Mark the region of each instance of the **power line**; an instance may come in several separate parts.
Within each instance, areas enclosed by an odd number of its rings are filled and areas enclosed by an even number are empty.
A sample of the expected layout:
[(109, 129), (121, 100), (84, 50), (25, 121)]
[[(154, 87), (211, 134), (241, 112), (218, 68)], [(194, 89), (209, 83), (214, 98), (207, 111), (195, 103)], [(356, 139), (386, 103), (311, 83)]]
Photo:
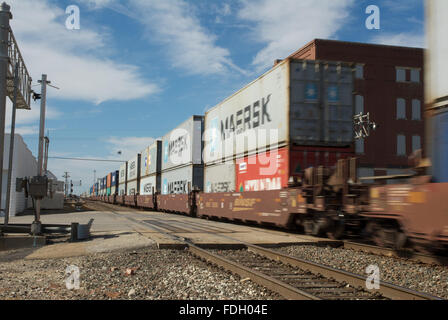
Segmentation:
[(95, 159), (79, 158), (61, 157), (47, 157), (50, 159), (55, 159), (70, 160), (85, 161), (89, 161), (106, 162), (118, 162), (123, 163), (127, 161), (119, 160), (113, 160), (99, 159)]

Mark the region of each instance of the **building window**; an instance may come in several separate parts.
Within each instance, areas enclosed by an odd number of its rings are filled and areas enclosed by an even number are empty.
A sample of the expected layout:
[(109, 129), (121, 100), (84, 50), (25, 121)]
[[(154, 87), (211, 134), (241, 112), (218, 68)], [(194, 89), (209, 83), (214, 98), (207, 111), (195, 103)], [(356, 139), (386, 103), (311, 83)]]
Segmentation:
[(364, 97), (360, 95), (356, 95), (355, 98), (355, 114), (364, 113)]
[(421, 120), (421, 104), (420, 100), (416, 99), (413, 99), (412, 102), (412, 120)]
[(411, 69), (411, 82), (421, 83), (420, 82), (420, 70), (418, 69)]
[(415, 136), (412, 136), (412, 150), (413, 152), (417, 150), (421, 149), (421, 137), (417, 135), (413, 135)]
[(399, 82), (405, 82), (406, 80), (406, 69), (402, 68), (396, 68), (396, 81)]
[(397, 98), (397, 119), (406, 119), (406, 101), (402, 98)]
[(405, 135), (401, 135), (401, 134), (397, 136), (397, 155), (400, 156), (405, 156), (406, 154), (406, 139)]
[(357, 64), (356, 66), (356, 70), (355, 75), (356, 79), (363, 79), (364, 77), (363, 72), (364, 66), (361, 64)]
[(360, 139), (356, 140), (355, 146), (355, 150), (356, 154), (363, 154), (364, 152), (364, 139)]

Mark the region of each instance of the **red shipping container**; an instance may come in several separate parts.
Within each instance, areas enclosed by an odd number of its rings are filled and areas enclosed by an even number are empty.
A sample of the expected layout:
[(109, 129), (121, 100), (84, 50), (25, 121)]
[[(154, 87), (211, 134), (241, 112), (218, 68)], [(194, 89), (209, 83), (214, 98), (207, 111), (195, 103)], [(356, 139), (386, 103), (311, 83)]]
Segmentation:
[(303, 172), (306, 168), (311, 167), (324, 166), (331, 167), (335, 165), (338, 159), (342, 159), (354, 156), (353, 148), (310, 147), (306, 146), (303, 147), (288, 147), (242, 158), (236, 160), (236, 186), (238, 192), (248, 191), (276, 190), (287, 187), (290, 176), (296, 176)]
[(107, 176), (107, 184), (106, 188), (110, 188), (111, 186), (112, 177), (112, 173), (109, 173)]

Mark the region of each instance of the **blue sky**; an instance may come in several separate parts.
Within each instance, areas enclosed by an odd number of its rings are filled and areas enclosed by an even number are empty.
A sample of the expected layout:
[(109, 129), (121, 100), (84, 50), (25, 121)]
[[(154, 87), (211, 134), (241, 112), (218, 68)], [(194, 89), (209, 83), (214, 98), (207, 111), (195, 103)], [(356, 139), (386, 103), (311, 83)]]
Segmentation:
[[(61, 90), (48, 89), (48, 110), (46, 126), (50, 134), (50, 156), (94, 158), (127, 160), (157, 138), (162, 136), (193, 114), (201, 114), (267, 70), (276, 58), (283, 58), (315, 38), (322, 38), (420, 47), (424, 46), (423, 0), (382, 1), (346, 0), (220, 0), (168, 0), (8, 0), (14, 17), (11, 24), (35, 85), (43, 72)], [(95, 169), (97, 177), (104, 176), (120, 165), (112, 163), (86, 162), (50, 159), (48, 168), (60, 178), (64, 171), (69, 171), (73, 180), (82, 180), (84, 185), (76, 191), (85, 191), (92, 183)], [(31, 111), (19, 111), (17, 117), (17, 132), (22, 134), (33, 154), (37, 155), (39, 110), (39, 103), (33, 103)], [(66, 9), (70, 5), (76, 5), (80, 8), (81, 30), (69, 30), (65, 27)], [(370, 4), (380, 7), (380, 30), (369, 30), (365, 27), (366, 9)]]

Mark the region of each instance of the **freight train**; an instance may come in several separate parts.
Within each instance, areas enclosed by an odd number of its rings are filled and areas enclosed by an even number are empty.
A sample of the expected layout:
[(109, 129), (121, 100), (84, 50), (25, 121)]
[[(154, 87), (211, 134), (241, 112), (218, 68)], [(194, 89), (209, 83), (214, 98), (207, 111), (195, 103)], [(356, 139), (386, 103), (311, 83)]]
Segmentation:
[[(353, 118), (354, 114), (353, 91), (353, 67), (349, 64), (324, 61), (285, 60), (202, 116), (194, 116), (120, 167), (116, 183), (115, 193), (109, 193), (108, 179), (102, 179), (90, 189), (92, 199), (115, 204), (161, 211), (182, 213), (196, 217), (272, 225), (284, 228), (294, 228), (313, 235), (326, 235), (333, 238), (355, 235), (371, 239), (378, 245), (397, 248), (412, 247), (420, 251), (448, 252), (448, 114), (447, 49), (444, 34), (448, 4), (442, 0), (435, 0), (427, 3), (429, 42), (429, 50), (425, 78), (430, 90), (426, 89), (427, 152), (433, 163), (418, 152), (412, 155), (413, 168), (406, 174), (391, 176), (364, 178), (374, 183), (364, 183), (358, 176), (357, 161), (354, 155)], [(390, 184), (394, 179), (399, 182)]]

